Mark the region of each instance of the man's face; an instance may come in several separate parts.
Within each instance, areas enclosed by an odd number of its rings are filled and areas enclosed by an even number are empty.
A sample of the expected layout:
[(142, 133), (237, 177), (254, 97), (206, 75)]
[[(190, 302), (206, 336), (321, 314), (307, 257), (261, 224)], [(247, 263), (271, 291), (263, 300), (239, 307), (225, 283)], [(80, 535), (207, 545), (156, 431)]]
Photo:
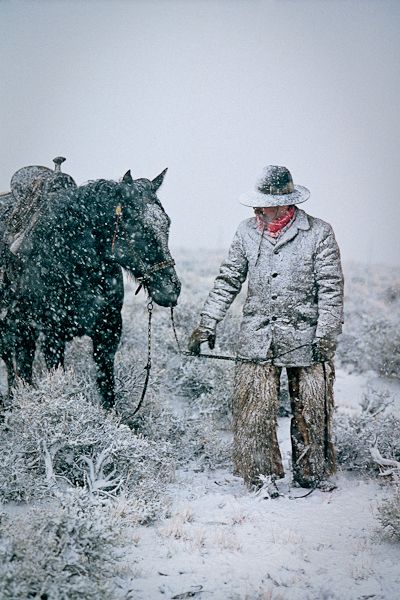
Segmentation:
[(288, 205), (283, 205), (285, 206), (272, 207), (254, 208), (254, 213), (262, 216), (267, 223), (277, 219), (284, 215), (287, 211), (289, 207)]

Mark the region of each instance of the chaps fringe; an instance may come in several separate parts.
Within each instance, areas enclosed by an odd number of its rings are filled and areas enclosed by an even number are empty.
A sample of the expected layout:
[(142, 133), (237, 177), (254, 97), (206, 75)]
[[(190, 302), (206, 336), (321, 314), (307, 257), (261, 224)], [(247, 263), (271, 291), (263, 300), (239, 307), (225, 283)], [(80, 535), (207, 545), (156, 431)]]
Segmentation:
[(281, 456), (276, 433), (279, 402), (279, 385), (280, 369), (273, 366), (265, 366), (253, 364), (240, 364), (236, 366), (233, 403), (234, 457), (235, 473), (243, 478), (247, 485), (261, 485), (257, 475), (274, 475), (278, 477), (283, 477), (284, 473)]
[(296, 368), (288, 368), (289, 389), (291, 400), (292, 413), (291, 430), (293, 472), (294, 480), (304, 487), (316, 485), (320, 481), (334, 474), (336, 469), (336, 460), (334, 447), (332, 441), (332, 418), (334, 405), (333, 394), (334, 370), (332, 363), (328, 362), (323, 364), (319, 363), (308, 367)]

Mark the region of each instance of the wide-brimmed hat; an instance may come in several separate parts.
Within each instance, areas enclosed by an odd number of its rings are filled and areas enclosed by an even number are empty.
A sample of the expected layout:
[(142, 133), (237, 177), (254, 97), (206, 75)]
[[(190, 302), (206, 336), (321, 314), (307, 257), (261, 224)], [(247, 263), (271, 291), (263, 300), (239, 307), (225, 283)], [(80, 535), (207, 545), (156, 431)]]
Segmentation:
[(243, 194), (239, 197), (240, 203), (246, 206), (257, 207), (271, 207), (298, 204), (307, 200), (310, 196), (310, 192), (306, 187), (298, 185), (294, 185), (290, 171), (286, 167), (273, 165), (268, 165), (263, 170), (261, 175), (258, 179), (254, 191)]

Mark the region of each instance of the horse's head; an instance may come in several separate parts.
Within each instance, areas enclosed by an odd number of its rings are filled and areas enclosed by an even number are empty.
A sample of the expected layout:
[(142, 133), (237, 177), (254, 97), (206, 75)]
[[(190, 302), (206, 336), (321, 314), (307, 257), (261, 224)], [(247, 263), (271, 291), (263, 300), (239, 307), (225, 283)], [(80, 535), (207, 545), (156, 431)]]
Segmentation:
[(129, 272), (143, 284), (152, 299), (161, 306), (176, 306), (180, 291), (181, 285), (176, 273), (173, 260), (168, 245), (170, 220), (157, 197), (157, 192), (163, 181), (166, 170), (153, 180), (143, 179), (133, 180), (129, 171), (124, 177), (122, 181), (116, 185), (113, 210), (113, 224), (111, 234), (111, 244), (108, 237), (107, 251), (112, 259)]

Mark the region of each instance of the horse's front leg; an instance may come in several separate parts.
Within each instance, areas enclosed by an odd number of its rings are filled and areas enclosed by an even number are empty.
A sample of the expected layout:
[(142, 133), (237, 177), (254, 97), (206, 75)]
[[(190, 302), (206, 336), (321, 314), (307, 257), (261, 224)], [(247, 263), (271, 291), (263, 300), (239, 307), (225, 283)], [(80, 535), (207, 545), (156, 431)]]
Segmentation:
[(114, 357), (120, 340), (122, 327), (122, 319), (119, 311), (110, 311), (107, 315), (103, 315), (95, 329), (92, 337), (93, 343), (93, 355), (95, 363), (97, 367), (97, 381), (102, 399), (102, 404), (105, 409), (111, 409), (115, 403)]
[[(12, 351), (10, 351), (7, 349), (2, 350), (1, 357), (5, 364), (7, 372), (7, 398), (10, 399), (12, 395), (12, 389), (14, 385), (15, 381), (15, 377), (16, 367), (14, 363)], [(5, 407), (4, 396), (0, 393), (0, 413)]]
[(15, 377), (17, 369), (16, 368), (16, 364), (14, 360), (12, 352), (6, 352), (2, 357), (6, 367), (7, 373), (7, 385), (8, 389), (7, 394), (9, 398), (11, 395), (12, 389), (15, 383)]
[(65, 340), (64, 336), (61, 332), (51, 331), (49, 332), (45, 332), (42, 346), (42, 350), (44, 355), (46, 366), (48, 370), (54, 369), (60, 366), (64, 368)]
[(22, 330), (19, 330), (16, 335), (15, 346), (15, 370), (12, 362), (12, 358), (8, 356), (9, 362), (7, 366), (8, 375), (13, 385), (14, 381), (14, 374), (29, 384), (32, 384), (33, 364), (36, 348), (37, 334), (34, 328), (30, 327), (27, 327)]
[[(7, 372), (7, 395), (9, 399), (15, 382), (16, 366), (14, 358), (14, 337), (12, 333), (12, 330), (9, 324), (5, 319), (0, 322), (0, 356), (3, 360), (5, 364)], [(0, 393), (0, 407), (4, 405), (3, 397)]]

